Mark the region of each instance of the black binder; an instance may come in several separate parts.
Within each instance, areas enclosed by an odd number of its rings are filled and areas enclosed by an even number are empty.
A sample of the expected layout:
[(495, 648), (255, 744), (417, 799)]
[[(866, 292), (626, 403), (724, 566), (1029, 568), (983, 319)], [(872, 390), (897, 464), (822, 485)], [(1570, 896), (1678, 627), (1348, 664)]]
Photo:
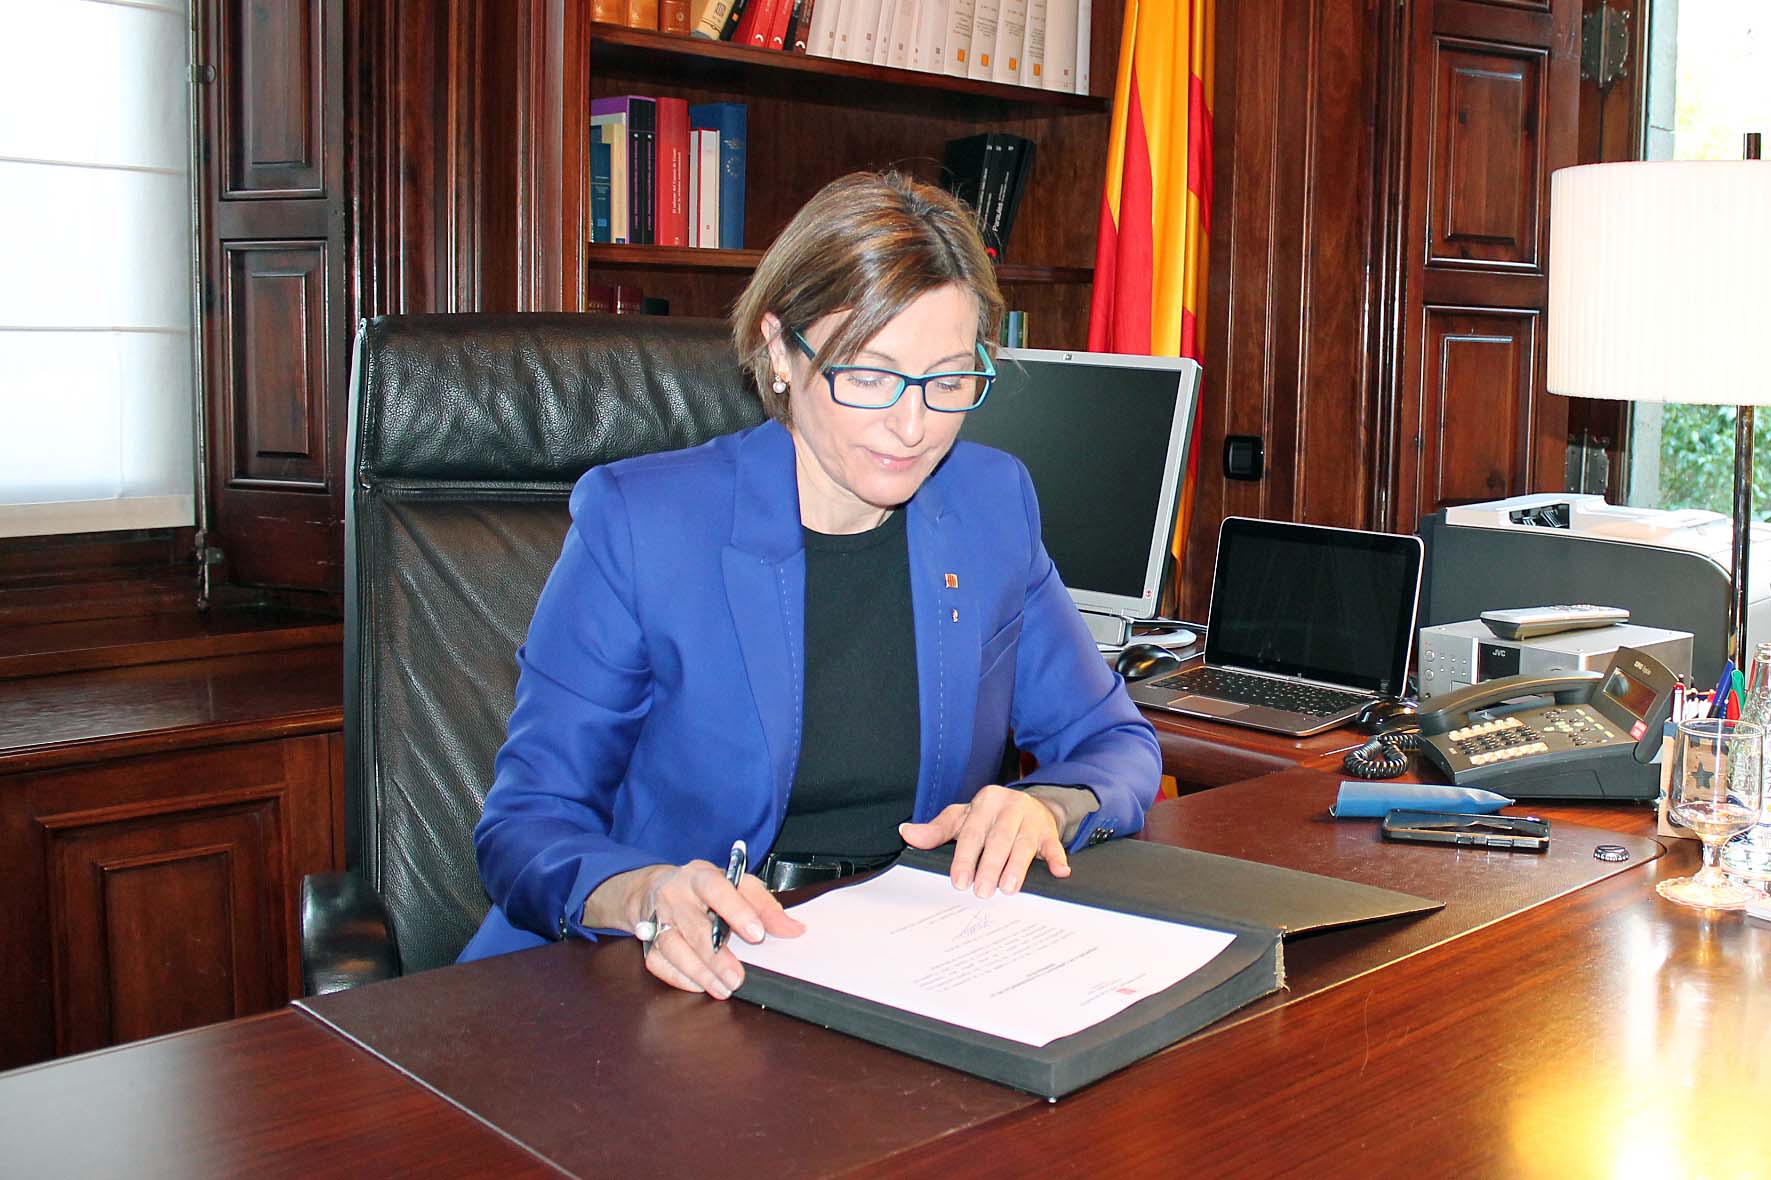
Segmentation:
[[(738, 998), (931, 1061), (1054, 1099), (1160, 1050), (1284, 984), (1282, 940), (1286, 935), (1438, 909), (1444, 903), (1318, 875), (1148, 842), (1118, 840), (1072, 855), (1070, 878), (1054, 878), (1036, 861), (1023, 888), (1028, 892), (1085, 905), (1224, 931), (1235, 936), (1229, 946), (1199, 971), (1095, 1025), (1039, 1047), (971, 1030), (748, 965)], [(908, 850), (898, 863), (945, 874), (951, 865), (951, 845), (931, 851)]]

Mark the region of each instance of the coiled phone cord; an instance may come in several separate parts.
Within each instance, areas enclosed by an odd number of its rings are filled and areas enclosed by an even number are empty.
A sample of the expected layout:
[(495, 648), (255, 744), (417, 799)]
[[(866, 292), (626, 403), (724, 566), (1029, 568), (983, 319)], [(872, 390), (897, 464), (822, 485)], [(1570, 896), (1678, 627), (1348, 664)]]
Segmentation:
[(1418, 726), (1407, 724), (1375, 735), (1363, 746), (1346, 754), (1343, 760), (1343, 770), (1359, 778), (1375, 780), (1395, 778), (1406, 772), (1409, 766), (1408, 753), (1420, 747), (1421, 738)]

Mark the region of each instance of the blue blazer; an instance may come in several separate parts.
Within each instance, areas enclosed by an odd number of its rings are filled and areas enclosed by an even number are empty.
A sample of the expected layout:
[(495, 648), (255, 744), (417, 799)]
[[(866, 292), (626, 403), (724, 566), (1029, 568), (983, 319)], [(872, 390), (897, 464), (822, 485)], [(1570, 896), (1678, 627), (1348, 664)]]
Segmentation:
[[(578, 932), (588, 893), (614, 874), (648, 865), (701, 858), (723, 864), (733, 838), (766, 851), (781, 827), (800, 752), (805, 571), (792, 438), (773, 421), (692, 449), (644, 456), (591, 469), (570, 498), (573, 521), (520, 651), (515, 706), (475, 840), (479, 869), (494, 905), (463, 960), (527, 947)], [(1033, 782), (1092, 787), (1101, 804), (1076, 833), (1071, 847), (1137, 830), (1158, 786), (1161, 756), (1154, 736), (1097, 650), (1041, 543), (1037, 503), (1024, 466), (1002, 452), (961, 441), (906, 506), (920, 704), (921, 758), (913, 819), (922, 822), (995, 780), (1008, 733), (1040, 763)]]

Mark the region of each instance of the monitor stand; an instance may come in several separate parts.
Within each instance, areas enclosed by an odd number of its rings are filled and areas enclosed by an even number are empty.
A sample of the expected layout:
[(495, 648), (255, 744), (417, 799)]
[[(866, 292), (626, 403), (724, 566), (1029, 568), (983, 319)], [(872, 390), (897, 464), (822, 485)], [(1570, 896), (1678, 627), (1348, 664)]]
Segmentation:
[(1098, 646), (1114, 648), (1122, 647), (1130, 640), (1132, 620), (1121, 615), (1079, 609), (1092, 637)]

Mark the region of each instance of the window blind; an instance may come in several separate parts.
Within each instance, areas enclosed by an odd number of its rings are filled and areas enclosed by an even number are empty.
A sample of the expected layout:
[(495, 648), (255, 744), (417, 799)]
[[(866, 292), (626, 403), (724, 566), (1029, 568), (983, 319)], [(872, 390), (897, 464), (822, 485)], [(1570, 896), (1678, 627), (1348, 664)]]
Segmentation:
[(193, 417), (188, 20), (184, 0), (156, 3), (113, 0), (0, 0), (0, 510), (0, 536), (188, 525), (193, 522)]

